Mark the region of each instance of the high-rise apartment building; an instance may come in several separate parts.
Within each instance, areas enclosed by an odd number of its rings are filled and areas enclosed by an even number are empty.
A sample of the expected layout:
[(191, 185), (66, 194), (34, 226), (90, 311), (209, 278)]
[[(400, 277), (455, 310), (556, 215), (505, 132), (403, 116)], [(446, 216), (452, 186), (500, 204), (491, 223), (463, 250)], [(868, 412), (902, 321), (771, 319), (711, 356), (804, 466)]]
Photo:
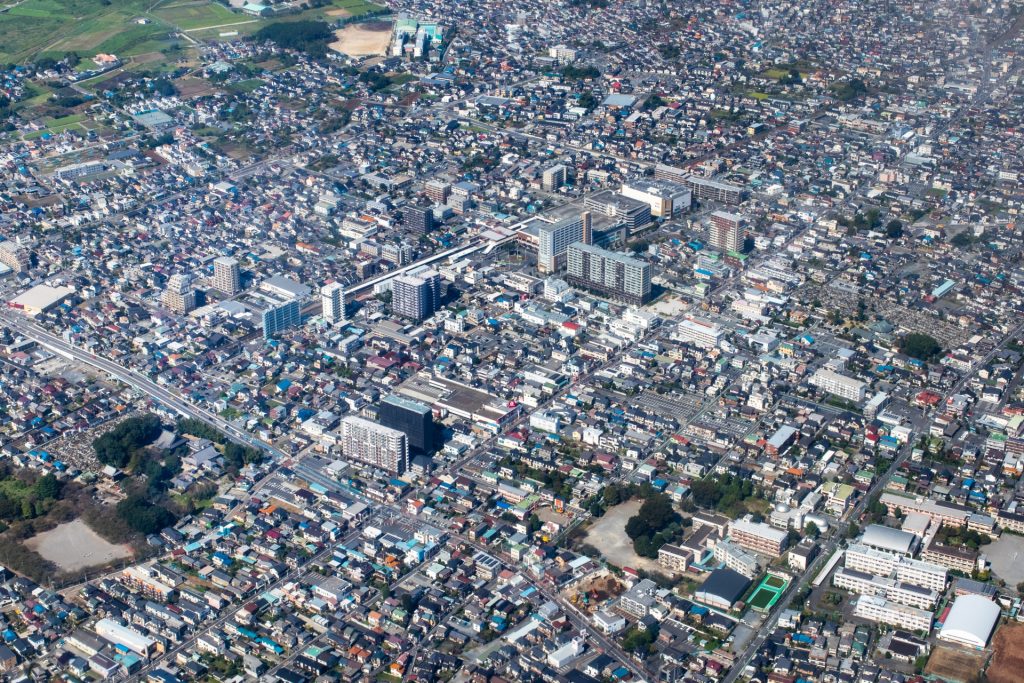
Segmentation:
[(233, 296), (241, 290), (240, 269), (239, 262), (233, 257), (222, 256), (214, 259), (214, 266), (213, 287), (229, 296)]
[(741, 215), (718, 211), (711, 213), (709, 235), (709, 242), (712, 247), (724, 252), (738, 252), (742, 250), (744, 237), (742, 226), (743, 220)]
[(377, 467), (398, 474), (406, 472), (408, 461), (408, 438), (403, 432), (357, 416), (347, 416), (341, 420), (341, 441), (343, 454), (346, 458)]
[(392, 309), (396, 315), (420, 321), (430, 316), (440, 308), (441, 286), (439, 273), (422, 265), (392, 280)]
[(542, 189), (549, 192), (558, 190), (561, 186), (565, 184), (567, 175), (567, 169), (565, 165), (561, 164), (557, 164), (548, 168), (543, 171), (541, 185)]
[(345, 321), (345, 295), (343, 285), (337, 282), (333, 282), (321, 287), (322, 314), (325, 320), (333, 324)]
[(635, 305), (646, 303), (651, 297), (651, 264), (629, 256), (613, 252), (580, 242), (571, 245), (568, 249), (568, 263), (566, 279), (571, 285), (591, 290), (615, 300)]
[(410, 451), (419, 454), (431, 454), (436, 450), (435, 437), (435, 428), (432, 408), (428, 405), (412, 399), (397, 395), (390, 395), (381, 402), (378, 413), (379, 422), (383, 425), (403, 432), (407, 437)]
[(0, 241), (0, 263), (9, 267), (15, 272), (22, 272), (29, 269), (31, 265), (31, 254), (28, 248), (17, 242), (10, 240)]
[(571, 216), (553, 223), (543, 223), (538, 228), (538, 270), (543, 273), (556, 272), (565, 266), (566, 256), (569, 246), (578, 242), (591, 245), (593, 241), (592, 229), (592, 216), (588, 210), (578, 215)]
[(434, 229), (434, 215), (431, 207), (427, 207), (415, 205), (410, 205), (403, 208), (403, 221), (405, 226), (412, 232), (425, 234)]
[(173, 312), (180, 314), (187, 314), (196, 308), (196, 291), (192, 284), (192, 279), (189, 275), (181, 274), (174, 274), (169, 279), (166, 287), (161, 296), (161, 304)]
[(447, 201), (451, 187), (449, 183), (439, 180), (433, 180), (426, 183), (424, 192), (431, 201), (437, 204), (443, 204)]

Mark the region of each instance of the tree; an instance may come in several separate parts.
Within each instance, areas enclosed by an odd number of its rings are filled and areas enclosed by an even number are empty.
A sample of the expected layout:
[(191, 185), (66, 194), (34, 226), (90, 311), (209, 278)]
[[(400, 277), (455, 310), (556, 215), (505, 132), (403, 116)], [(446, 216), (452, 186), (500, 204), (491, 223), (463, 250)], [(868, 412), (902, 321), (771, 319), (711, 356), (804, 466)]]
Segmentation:
[(891, 239), (899, 239), (903, 234), (903, 223), (897, 219), (892, 219), (886, 226), (886, 236)]
[(167, 509), (153, 503), (140, 494), (125, 499), (116, 505), (116, 510), (119, 516), (133, 529), (145, 534), (151, 534), (156, 533), (175, 523), (175, 516)]
[(122, 468), (129, 463), (138, 450), (150, 444), (158, 438), (162, 430), (162, 426), (158, 417), (152, 414), (146, 414), (138, 417), (129, 418), (93, 441), (93, 446), (99, 461), (103, 464)]
[(819, 536), (820, 532), (817, 526), (814, 522), (806, 522), (804, 529), (804, 535), (810, 538), (815, 539)]
[(313, 57), (323, 57), (327, 52), (327, 46), (333, 39), (333, 33), (327, 23), (319, 21), (300, 20), (267, 24), (254, 35), (256, 40), (265, 40), (273, 42), (282, 48), (304, 52)]
[(62, 482), (51, 473), (43, 476), (38, 479), (35, 484), (35, 493), (38, 498), (42, 500), (46, 500), (50, 499), (55, 500), (59, 498), (62, 487)]
[(942, 352), (942, 348), (936, 339), (925, 333), (910, 333), (901, 338), (899, 344), (899, 350), (910, 357), (925, 361), (929, 360), (937, 356)]

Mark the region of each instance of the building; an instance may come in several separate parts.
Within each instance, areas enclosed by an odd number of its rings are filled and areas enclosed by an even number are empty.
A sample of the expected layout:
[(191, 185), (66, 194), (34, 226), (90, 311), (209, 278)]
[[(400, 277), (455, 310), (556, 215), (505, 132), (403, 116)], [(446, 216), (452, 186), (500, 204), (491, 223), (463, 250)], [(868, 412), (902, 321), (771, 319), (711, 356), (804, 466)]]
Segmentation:
[(0, 263), (8, 267), (15, 272), (23, 272), (27, 270), (31, 267), (31, 254), (29, 249), (24, 245), (11, 240), (0, 241)]
[(659, 565), (671, 571), (678, 572), (685, 572), (693, 555), (690, 550), (671, 544), (664, 544), (658, 551), (658, 559)]
[(95, 632), (102, 638), (113, 644), (130, 650), (144, 657), (148, 657), (153, 651), (156, 641), (109, 618), (102, 618), (95, 625)]
[(826, 392), (847, 400), (859, 403), (864, 400), (866, 392), (866, 385), (863, 381), (823, 368), (815, 372), (810, 380), (810, 384)]
[(192, 284), (192, 277), (185, 274), (174, 274), (169, 279), (166, 287), (161, 296), (161, 304), (171, 311), (180, 314), (186, 314), (195, 309), (197, 296), (196, 291)]
[[(676, 182), (680, 182), (690, 188), (694, 197), (700, 200), (708, 200), (733, 205), (743, 203), (743, 188), (737, 185), (708, 178), (703, 178), (693, 175), (688, 175), (681, 180), (675, 180), (679, 176), (668, 177), (673, 174), (664, 174), (660, 177)], [(658, 178), (658, 169), (654, 168), (654, 177)]]
[(588, 210), (578, 215), (570, 216), (556, 222), (550, 223), (545, 222), (538, 225), (538, 270), (543, 273), (556, 272), (564, 267), (569, 246), (578, 242), (586, 244), (593, 244), (592, 223), (592, 216)]
[(755, 578), (760, 570), (760, 562), (755, 554), (746, 550), (736, 543), (726, 540), (720, 540), (715, 543), (713, 552), (714, 559), (726, 567), (735, 571), (750, 579)]
[(408, 438), (403, 432), (357, 416), (345, 416), (340, 424), (342, 451), (346, 458), (370, 465), (401, 475), (406, 471), (408, 462)]
[(719, 609), (728, 610), (744, 595), (751, 584), (750, 579), (733, 570), (726, 568), (721, 568), (712, 571), (706, 580), (693, 594), (695, 600)]
[(618, 605), (619, 609), (627, 614), (640, 619), (647, 616), (651, 607), (656, 603), (657, 584), (649, 579), (642, 579), (621, 595)]
[(579, 242), (569, 246), (566, 280), (571, 285), (591, 290), (615, 300), (635, 305), (647, 303), (651, 297), (651, 265), (639, 259), (606, 250), (589, 244)]
[(65, 286), (52, 286), (44, 284), (39, 284), (29, 289), (12, 299), (7, 304), (9, 308), (19, 310), (29, 316), (34, 317), (46, 312), (59, 305), (68, 297), (76, 292), (73, 288)]
[(633, 232), (651, 223), (651, 210), (647, 203), (606, 190), (588, 195), (584, 200), (583, 207), (597, 214), (601, 214), (621, 220), (629, 233)]
[(708, 320), (691, 316), (684, 319), (678, 324), (677, 333), (677, 340), (689, 343), (704, 349), (712, 349), (717, 347), (725, 334), (725, 330), (722, 326)]
[(709, 232), (709, 244), (714, 248), (724, 252), (742, 252), (744, 242), (743, 219), (741, 215), (720, 211), (716, 211), (711, 214)]
[(689, 209), (692, 201), (692, 191), (683, 185), (667, 180), (637, 178), (625, 182), (621, 189), (622, 196), (647, 204), (651, 215), (657, 217), (670, 218)]
[(729, 526), (729, 536), (731, 540), (743, 547), (758, 553), (774, 557), (780, 556), (786, 545), (787, 533), (764, 523), (757, 523), (746, 518), (732, 521)]
[(924, 561), (966, 574), (970, 574), (978, 567), (979, 555), (978, 551), (963, 547), (957, 547), (941, 544), (933, 540), (922, 552), (921, 557)]
[(238, 293), (241, 289), (240, 267), (238, 260), (232, 257), (223, 256), (214, 259), (214, 267), (213, 284), (214, 288), (228, 296), (232, 296)]
[(853, 616), (875, 622), (887, 624), (914, 631), (930, 631), (932, 619), (932, 612), (890, 601), (878, 596), (868, 595), (862, 595), (857, 598), (853, 612)]
[(971, 594), (961, 596), (956, 598), (948, 614), (938, 635), (939, 640), (977, 649), (984, 649), (1000, 616), (1000, 608), (996, 603), (982, 596)]
[(561, 164), (557, 164), (546, 169), (542, 173), (542, 179), (541, 186), (543, 190), (551, 192), (557, 190), (566, 183), (567, 169), (565, 165)]
[(430, 180), (425, 186), (425, 194), (434, 204), (443, 204), (447, 201), (451, 188), (449, 183), (439, 180)]
[(423, 265), (395, 278), (392, 283), (392, 310), (397, 315), (420, 321), (430, 316), (440, 308), (441, 292), (441, 283), (439, 273)]
[(421, 234), (427, 233), (433, 230), (434, 226), (434, 215), (431, 207), (427, 207), (415, 205), (409, 205), (404, 208), (402, 213), (404, 226), (410, 231)]
[(325, 320), (330, 323), (343, 323), (346, 319), (344, 286), (337, 282), (332, 282), (322, 287), (320, 291), (322, 307), (322, 314)]
[(849, 569), (874, 575), (888, 577), (894, 577), (897, 581), (923, 587), (940, 593), (945, 590), (948, 572), (944, 566), (928, 561), (917, 560), (903, 555), (870, 547), (860, 543), (853, 543), (845, 550), (845, 566)]
[(863, 595), (880, 596), (887, 600), (921, 609), (933, 609), (939, 597), (939, 592), (910, 584), (905, 584), (891, 578), (879, 576), (847, 568), (840, 568), (833, 574), (833, 585), (839, 588)]
[(398, 395), (391, 394), (381, 402), (378, 413), (378, 419), (381, 424), (387, 427), (398, 430), (406, 435), (410, 451), (417, 454), (432, 454), (437, 448), (435, 434), (436, 434), (432, 408), (428, 405), (418, 401)]
[(915, 534), (877, 524), (871, 524), (865, 528), (860, 541), (863, 545), (905, 556), (912, 556), (918, 547), (918, 540)]

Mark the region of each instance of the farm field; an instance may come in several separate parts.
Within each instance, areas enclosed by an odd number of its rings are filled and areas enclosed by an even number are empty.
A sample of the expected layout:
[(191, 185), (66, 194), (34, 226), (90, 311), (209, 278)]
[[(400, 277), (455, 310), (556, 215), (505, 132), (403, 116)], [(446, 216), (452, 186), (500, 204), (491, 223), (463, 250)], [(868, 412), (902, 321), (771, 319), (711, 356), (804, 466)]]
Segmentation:
[(234, 13), (222, 5), (204, 0), (195, 0), (179, 1), (171, 0), (157, 6), (152, 11), (152, 15), (184, 31), (203, 29), (215, 26), (244, 22), (252, 20), (248, 16)]

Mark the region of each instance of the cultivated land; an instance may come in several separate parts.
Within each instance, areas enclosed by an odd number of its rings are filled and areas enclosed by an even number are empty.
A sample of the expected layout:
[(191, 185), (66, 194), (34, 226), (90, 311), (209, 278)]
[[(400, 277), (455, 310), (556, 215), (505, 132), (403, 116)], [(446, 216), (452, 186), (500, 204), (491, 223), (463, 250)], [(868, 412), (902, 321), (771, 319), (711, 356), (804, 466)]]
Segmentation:
[(361, 24), (351, 24), (335, 32), (336, 41), (328, 46), (333, 50), (354, 57), (386, 54), (387, 48), (390, 43), (392, 24), (388, 22), (370, 22)]
[(1024, 674), (1024, 624), (1007, 623), (996, 631), (992, 645), (994, 653), (987, 671), (986, 676), (989, 683), (1018, 683)]
[(629, 519), (637, 514), (643, 501), (639, 500), (632, 500), (610, 509), (587, 530), (585, 542), (600, 550), (605, 559), (616, 566), (663, 572), (667, 571), (653, 559), (641, 557), (634, 552), (632, 540), (626, 535), (625, 526)]
[(89, 567), (107, 564), (116, 560), (131, 557), (132, 553), (129, 547), (108, 542), (91, 529), (84, 521), (79, 519), (60, 525), (48, 531), (38, 534), (25, 542), (27, 546), (45, 559), (54, 563), (64, 572), (72, 572)]
[[(964, 683), (975, 680), (979, 672), (983, 667), (988, 656), (987, 652), (973, 652), (947, 645), (938, 645), (932, 652), (924, 673), (947, 681)], [(1021, 677), (1018, 676), (1007, 680), (1019, 681)]]
[(318, 18), (330, 21), (350, 17), (358, 17), (384, 8), (364, 0), (339, 0), (327, 6), (279, 18), (260, 19), (234, 12), (211, 0), (170, 0), (155, 3), (151, 0), (119, 0), (105, 4), (102, 0), (25, 0), (0, 12), (0, 62), (20, 62), (46, 55), (58, 58), (70, 51), (86, 58), (99, 53), (113, 53), (123, 58), (166, 49), (178, 41), (170, 34), (182, 31), (200, 39), (216, 40), (220, 33), (237, 31), (241, 34), (250, 34), (269, 22)]

